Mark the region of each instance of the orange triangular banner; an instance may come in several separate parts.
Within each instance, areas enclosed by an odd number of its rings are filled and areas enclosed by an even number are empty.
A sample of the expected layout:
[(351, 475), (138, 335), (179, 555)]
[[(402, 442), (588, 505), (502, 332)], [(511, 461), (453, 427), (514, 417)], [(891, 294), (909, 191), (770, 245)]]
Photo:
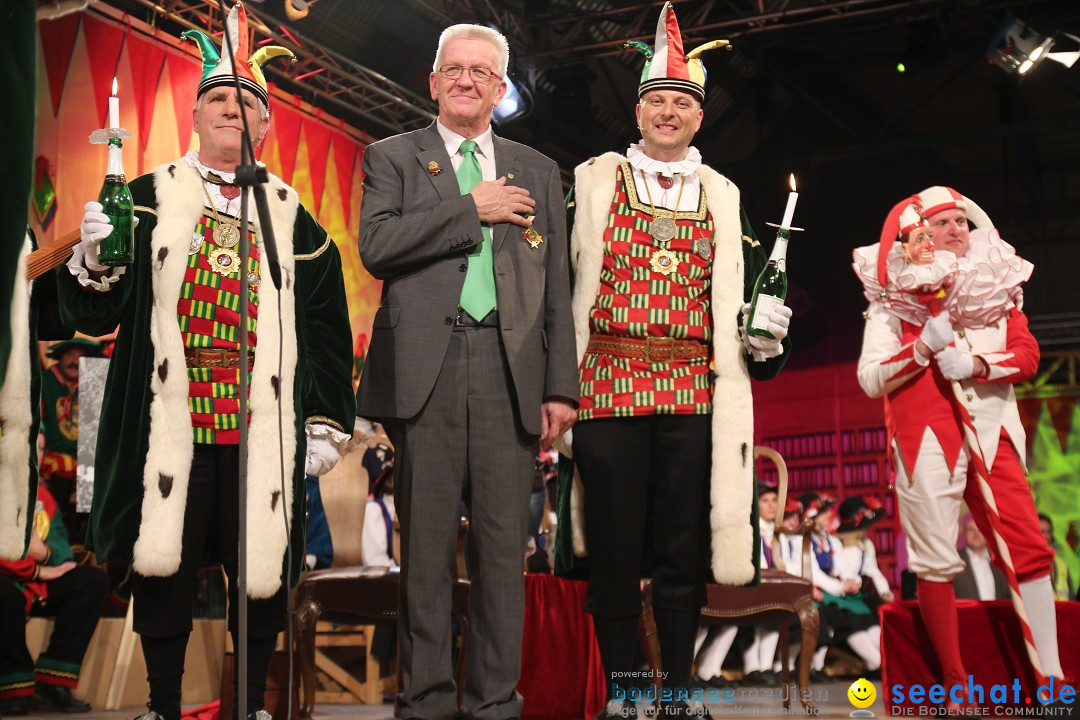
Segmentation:
[[(83, 24), (83, 32), (86, 43), (94, 98), (97, 108), (97, 117), (101, 122), (100, 126), (104, 127), (107, 121), (108, 99), (111, 94), (111, 86), (117, 70), (118, 63), (123, 46), (125, 33), (121, 29), (110, 23), (104, 23), (87, 15)], [(129, 89), (123, 89), (123, 94), (127, 97), (133, 97)]]
[(54, 118), (58, 113), (65, 79), (73, 52), (78, 31), (83, 14), (75, 13), (53, 20), (47, 20), (39, 22), (41, 43), (46, 73), (49, 85)]
[(1047, 406), (1053, 426), (1057, 433), (1062, 452), (1066, 451), (1069, 435), (1071, 431), (1073, 412), (1077, 397), (1056, 397), (1047, 399)]
[(319, 215), (325, 181), (326, 170), (330, 140), (330, 131), (323, 123), (316, 120), (304, 121), (304, 132), (307, 144), (309, 166), (315, 207), (314, 214)]
[(332, 140), (332, 144), (334, 155), (339, 192), (343, 209), (343, 216), (347, 223), (350, 216), (351, 206), (351, 193), (354, 165), (358, 148), (358, 144), (342, 134), (335, 133)]
[(190, 145), (193, 128), (191, 113), (195, 103), (200, 74), (200, 66), (193, 58), (170, 54), (167, 57), (171, 87), (173, 96), (173, 103), (177, 126), (181, 153), (186, 153)]
[(165, 60), (165, 50), (156, 42), (149, 42), (141, 40), (129, 33), (125, 44), (132, 73), (133, 86), (130, 93), (137, 111), (139, 146), (145, 151), (149, 139), (158, 84)]
[(280, 177), (287, 183), (292, 183), (296, 163), (301, 125), (301, 115), (294, 108), (281, 104), (274, 107), (269, 133), (274, 134), (277, 145), (280, 165), (278, 169)]

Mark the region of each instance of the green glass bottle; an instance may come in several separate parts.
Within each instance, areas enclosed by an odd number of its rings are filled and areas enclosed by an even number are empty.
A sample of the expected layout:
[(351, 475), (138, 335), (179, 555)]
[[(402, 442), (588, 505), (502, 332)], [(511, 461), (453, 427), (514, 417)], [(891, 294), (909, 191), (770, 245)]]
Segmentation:
[(98, 199), (103, 208), (102, 212), (108, 217), (112, 226), (112, 231), (109, 236), (101, 240), (99, 247), (98, 260), (104, 266), (121, 266), (130, 265), (134, 259), (133, 219), (134, 205), (125, 177), (122, 160), (122, 140), (114, 137), (109, 139), (108, 162), (105, 180)]
[(784, 303), (787, 289), (786, 254), (789, 234), (789, 230), (782, 228), (778, 231), (772, 253), (766, 265), (756, 279), (747, 322), (746, 332), (751, 335), (771, 339), (775, 336), (767, 329), (770, 314), (773, 308)]

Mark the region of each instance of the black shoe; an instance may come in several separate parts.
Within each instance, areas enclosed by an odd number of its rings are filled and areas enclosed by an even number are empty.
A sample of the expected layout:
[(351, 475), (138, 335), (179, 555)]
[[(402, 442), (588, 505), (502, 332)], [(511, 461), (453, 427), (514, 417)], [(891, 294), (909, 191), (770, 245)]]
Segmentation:
[(779, 674), (769, 670), (761, 670), (751, 672), (744, 676), (742, 683), (749, 686), (771, 686), (779, 684)]
[(809, 679), (811, 683), (818, 683), (816, 684), (831, 682), (833, 679), (821, 670), (814, 670), (812, 669), (809, 674)]
[(44, 705), (46, 709), (53, 709), (62, 713), (85, 713), (91, 710), (90, 704), (74, 697), (69, 688), (60, 686), (38, 683), (33, 696), (33, 701), (39, 706)]
[(23, 697), (17, 697), (0, 701), (0, 716), (14, 717), (19, 716), (24, 716), (28, 715), (30, 710), (27, 698)]
[(726, 679), (723, 675), (718, 675), (711, 678), (701, 680), (701, 685), (704, 686), (720, 689), (737, 688), (737, 683)]

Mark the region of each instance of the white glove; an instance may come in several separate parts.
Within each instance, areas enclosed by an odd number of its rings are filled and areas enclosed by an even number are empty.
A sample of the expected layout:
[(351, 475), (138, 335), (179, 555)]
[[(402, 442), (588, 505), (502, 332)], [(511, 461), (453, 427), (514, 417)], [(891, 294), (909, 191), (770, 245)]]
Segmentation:
[(948, 314), (944, 313), (932, 317), (924, 324), (920, 339), (932, 353), (940, 352), (953, 342), (953, 329)]
[[(100, 241), (108, 237), (112, 230), (112, 226), (108, 216), (104, 214), (102, 205), (94, 200), (84, 204), (84, 216), (80, 228), (81, 235), (80, 246), (83, 252), (83, 263), (87, 269), (97, 272), (103, 272), (109, 270), (108, 266), (103, 265), (98, 262), (99, 247)], [(133, 228), (137, 227), (139, 219), (136, 215), (133, 219)]]
[(780, 355), (784, 352), (781, 343), (788, 333), (792, 311), (787, 305), (777, 305), (770, 313), (767, 326), (768, 331), (773, 334), (775, 339), (770, 339), (751, 335), (745, 332), (750, 308), (750, 304), (744, 304), (741, 309), (740, 332), (744, 346), (751, 355), (755, 361), (763, 361)]
[(317, 423), (312, 423), (305, 426), (307, 445), (305, 468), (306, 474), (311, 475), (322, 476), (331, 470), (341, 458), (341, 453), (351, 437), (325, 424)]
[(943, 376), (949, 380), (964, 380), (972, 377), (974, 370), (974, 359), (971, 354), (953, 347), (948, 347), (934, 355)]
[(80, 227), (81, 235), (80, 245), (83, 251), (83, 260), (86, 267), (90, 270), (98, 272), (107, 271), (108, 267), (98, 262), (99, 243), (111, 233), (112, 227), (109, 218), (103, 212), (103, 206), (94, 200), (84, 204), (84, 216)]
[(324, 437), (308, 438), (306, 456), (305, 471), (307, 475), (321, 476), (330, 471), (340, 459), (340, 454), (332, 441)]

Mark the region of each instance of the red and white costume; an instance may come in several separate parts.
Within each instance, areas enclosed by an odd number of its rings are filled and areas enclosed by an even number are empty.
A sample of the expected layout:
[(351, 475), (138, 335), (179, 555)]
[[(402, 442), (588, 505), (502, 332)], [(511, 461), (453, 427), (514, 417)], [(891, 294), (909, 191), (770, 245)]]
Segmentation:
[[(914, 349), (926, 317), (918, 318), (876, 300), (885, 296), (868, 281), (877, 265), (877, 245), (855, 251), (855, 268), (872, 300), (868, 309), (858, 373), (861, 386), (870, 397), (883, 397), (902, 526), (907, 536), (910, 569), (923, 579), (948, 582), (965, 567), (956, 549), (961, 501), (965, 499), (983, 533), (992, 538), (986, 498), (967, 480), (969, 452), (964, 443), (962, 426), (952, 403), (953, 389), (935, 364)], [(1039, 349), (1022, 311), (1022, 284), (1033, 268), (991, 229), (971, 230), (968, 255), (955, 261), (960, 267), (945, 307), (953, 322), (955, 347), (983, 359), (989, 367), (989, 377), (961, 380), (965, 404), (975, 426), (989, 472), (994, 504), (1003, 521), (1003, 534), (1021, 583), (1049, 573), (1053, 555), (1040, 535), (1035, 507), (1024, 470), (1025, 437), (1012, 385), (1033, 377), (1039, 364)], [(1000, 563), (1000, 552), (994, 552), (995, 561)]]

